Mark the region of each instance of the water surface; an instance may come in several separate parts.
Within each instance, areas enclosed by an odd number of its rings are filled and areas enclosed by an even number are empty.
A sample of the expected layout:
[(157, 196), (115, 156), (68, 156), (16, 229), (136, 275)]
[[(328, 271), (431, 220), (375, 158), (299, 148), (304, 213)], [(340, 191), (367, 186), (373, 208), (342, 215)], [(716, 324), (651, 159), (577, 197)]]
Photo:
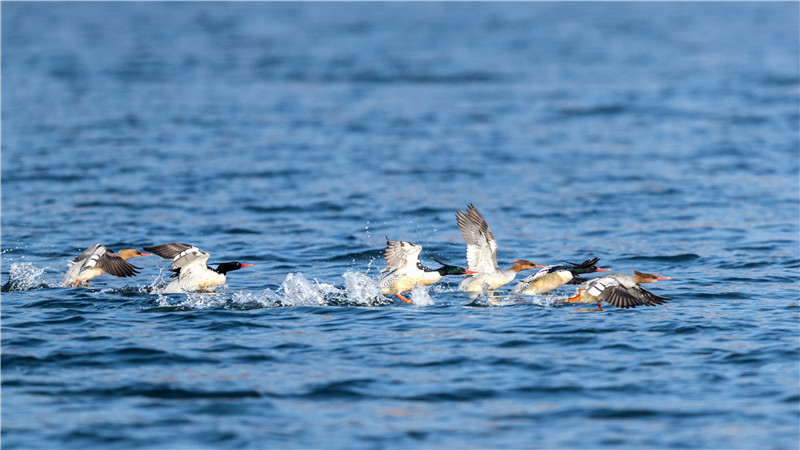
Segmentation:
[[(432, 448), (629, 447), (798, 448), (800, 413), (798, 318), (798, 110), (798, 8), (796, 3), (455, 4), (117, 3), (2, 3), (2, 439), (5, 448)], [(663, 307), (589, 312), (557, 302), (575, 291), (565, 287), (546, 297), (512, 296), (505, 287), (494, 303), (456, 291), (458, 277), (411, 293), (412, 306), (375, 294), (385, 236), (423, 244), (423, 263), (465, 264), (465, 247), (453, 215), (472, 202), (484, 214), (499, 242), (501, 266), (523, 257), (544, 265), (600, 257), (602, 266), (629, 273), (634, 269), (674, 277), (650, 288), (674, 299)], [(90, 289), (59, 287), (67, 261), (98, 241), (116, 250), (178, 241), (192, 243), (212, 254), (211, 263), (236, 260), (255, 265), (230, 274), (227, 287), (216, 294), (159, 295), (168, 262), (152, 256), (133, 260), (143, 270), (135, 279), (97, 278)]]

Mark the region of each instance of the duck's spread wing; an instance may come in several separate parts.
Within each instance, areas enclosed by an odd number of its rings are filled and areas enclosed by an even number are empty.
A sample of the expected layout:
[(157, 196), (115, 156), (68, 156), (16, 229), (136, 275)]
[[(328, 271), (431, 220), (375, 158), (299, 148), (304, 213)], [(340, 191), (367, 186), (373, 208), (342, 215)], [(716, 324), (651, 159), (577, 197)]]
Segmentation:
[(106, 249), (104, 253), (97, 258), (96, 266), (102, 269), (109, 274), (119, 277), (130, 277), (136, 275), (140, 268), (129, 263), (111, 250)]
[(75, 264), (88, 259), (96, 252), (100, 249), (104, 251), (108, 250), (107, 248), (98, 243), (92, 246), (86, 250), (78, 256), (73, 260), (68, 262), (68, 266), (71, 267)]
[(587, 289), (587, 293), (608, 303), (616, 307), (623, 308), (629, 308), (644, 305), (644, 301), (633, 295), (614, 277), (602, 277), (591, 281)]
[(173, 259), (171, 265), (173, 272), (171, 276), (175, 277), (180, 275), (181, 269), (193, 264), (205, 266), (211, 254), (202, 251), (191, 245), (177, 242), (144, 248), (145, 251), (150, 251), (159, 256), (166, 259)]
[(497, 269), (497, 243), (490, 230), (488, 225), (482, 216), (471, 203), (465, 212), (461, 210), (457, 211), (456, 216), (458, 227), (467, 245), (467, 257), (469, 270), (474, 270), (480, 272), (491, 272)]
[(419, 257), (422, 247), (413, 243), (402, 241), (392, 241), (388, 241), (383, 255), (388, 267), (381, 271), (384, 272), (389, 271), (408, 266), (417, 266), (419, 263)]
[(645, 306), (655, 306), (660, 305), (671, 299), (659, 296), (637, 285), (629, 289), (630, 293), (641, 300)]
[(163, 258), (168, 259), (172, 259), (181, 253), (185, 251), (196, 247), (188, 244), (176, 242), (166, 244), (149, 247), (144, 247), (143, 250), (151, 252)]
[(175, 269), (180, 269), (193, 264), (197, 264), (205, 267), (210, 256), (210, 253), (203, 252), (194, 247), (193, 247), (177, 255), (171, 265)]

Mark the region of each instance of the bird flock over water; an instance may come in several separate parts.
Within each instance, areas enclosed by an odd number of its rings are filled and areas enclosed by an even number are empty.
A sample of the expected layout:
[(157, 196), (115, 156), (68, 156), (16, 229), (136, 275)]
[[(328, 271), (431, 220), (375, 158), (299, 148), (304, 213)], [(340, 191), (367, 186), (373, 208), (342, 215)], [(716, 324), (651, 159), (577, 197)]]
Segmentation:
[[(534, 295), (546, 294), (565, 284), (578, 285), (577, 294), (564, 300), (569, 303), (596, 303), (600, 311), (604, 302), (619, 308), (661, 305), (669, 299), (645, 290), (639, 285), (671, 278), (635, 271), (633, 275), (613, 273), (586, 280), (582, 275), (611, 270), (597, 267), (598, 258), (589, 259), (578, 264), (573, 263), (545, 266), (518, 258), (509, 269), (499, 268), (497, 261), (498, 244), (483, 216), (471, 203), (467, 208), (456, 212), (456, 222), (467, 245), (467, 268), (449, 265), (433, 258), (441, 267), (434, 269), (423, 266), (420, 260), (421, 246), (410, 242), (387, 239), (383, 255), (387, 267), (380, 271), (383, 275), (378, 284), (382, 294), (396, 297), (407, 303), (414, 303), (403, 295), (418, 286), (428, 286), (438, 282), (445, 276), (466, 275), (459, 285), (458, 290), (474, 293), (492, 292), (512, 282), (519, 272), (536, 268), (540, 270), (516, 283), (511, 292), (515, 294)], [(106, 273), (119, 277), (132, 277), (141, 269), (128, 262), (131, 258), (156, 255), (170, 260), (171, 280), (162, 293), (210, 292), (226, 284), (227, 273), (252, 265), (235, 261), (218, 264), (216, 268), (208, 266), (209, 254), (190, 244), (174, 242), (144, 248), (145, 253), (135, 249), (124, 249), (117, 253), (97, 243), (68, 263), (68, 270), (62, 282), (63, 286), (87, 286), (90, 280)]]

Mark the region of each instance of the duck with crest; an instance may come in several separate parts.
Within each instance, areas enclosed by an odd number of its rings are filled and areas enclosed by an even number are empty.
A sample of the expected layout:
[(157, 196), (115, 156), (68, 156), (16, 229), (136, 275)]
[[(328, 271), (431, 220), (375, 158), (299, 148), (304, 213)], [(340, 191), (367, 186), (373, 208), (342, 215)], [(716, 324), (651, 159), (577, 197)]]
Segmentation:
[(73, 260), (68, 262), (68, 270), (62, 282), (63, 286), (77, 286), (82, 283), (87, 284), (92, 279), (106, 273), (119, 277), (130, 277), (136, 275), (141, 268), (128, 263), (127, 259), (143, 256), (152, 256), (135, 249), (121, 249), (118, 254), (98, 243), (87, 249)]
[(483, 217), (473, 205), (469, 204), (466, 212), (461, 210), (457, 211), (456, 216), (458, 227), (467, 245), (467, 257), (469, 270), (477, 273), (466, 278), (459, 284), (459, 290), (473, 292), (480, 292), (483, 285), (487, 284), (489, 289), (496, 289), (509, 283), (515, 278), (519, 271), (546, 267), (527, 260), (515, 260), (513, 265), (508, 269), (500, 269), (497, 262), (497, 255), (498, 245), (488, 225)]
[(387, 244), (383, 255), (387, 265), (380, 273), (388, 273), (380, 280), (379, 285), (382, 295), (395, 295), (405, 303), (414, 303), (402, 295), (403, 292), (409, 291), (418, 285), (431, 285), (441, 280), (444, 276), (476, 273), (457, 266), (448, 265), (434, 258), (442, 267), (435, 269), (430, 269), (422, 265), (419, 259), (422, 247), (419, 245), (404, 241), (392, 241), (387, 238)]
[(596, 278), (581, 284), (576, 295), (567, 299), (568, 303), (597, 303), (598, 309), (603, 310), (601, 303), (605, 302), (620, 308), (630, 308), (640, 306), (654, 306), (664, 304), (669, 298), (656, 295), (641, 287), (640, 284), (670, 279), (670, 277), (663, 277), (634, 270), (634, 276), (620, 273), (615, 273)]
[(174, 260), (171, 264), (172, 277), (177, 277), (161, 292), (166, 293), (197, 292), (209, 292), (225, 284), (227, 273), (245, 267), (252, 266), (252, 264), (243, 264), (237, 261), (218, 264), (215, 269), (206, 264), (211, 254), (201, 251), (196, 247), (188, 244), (177, 242), (143, 248), (163, 258)]

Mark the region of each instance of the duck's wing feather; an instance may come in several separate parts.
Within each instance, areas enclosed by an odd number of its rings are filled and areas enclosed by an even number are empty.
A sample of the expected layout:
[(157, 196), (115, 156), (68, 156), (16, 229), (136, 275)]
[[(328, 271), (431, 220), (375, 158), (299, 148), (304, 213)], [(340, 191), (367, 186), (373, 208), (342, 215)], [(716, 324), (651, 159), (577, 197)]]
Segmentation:
[(205, 266), (211, 254), (202, 251), (196, 247), (183, 243), (176, 242), (144, 248), (145, 251), (149, 251), (165, 259), (173, 259), (171, 266), (173, 269), (173, 276), (177, 276), (180, 272), (180, 269), (191, 264), (200, 264)]
[(75, 264), (85, 260), (89, 258), (96, 252), (101, 248), (107, 251), (107, 248), (98, 243), (92, 246), (87, 249), (73, 260), (68, 262), (68, 266), (71, 267)]
[(420, 264), (419, 257), (422, 247), (419, 245), (404, 241), (394, 241), (388, 240), (383, 254), (387, 267), (380, 272), (386, 272), (409, 266), (416, 266)]
[(623, 308), (629, 308), (644, 305), (644, 301), (636, 296), (632, 295), (626, 287), (621, 284), (619, 280), (612, 276), (605, 276), (589, 281), (587, 289), (587, 293), (608, 303), (616, 307)]
[(641, 300), (634, 296), (625, 288), (621, 286), (606, 288), (603, 293), (598, 297), (603, 299), (606, 302), (614, 306), (621, 308), (629, 308), (643, 305), (644, 304)]
[(173, 242), (175, 243), (171, 243), (143, 248), (145, 251), (149, 251), (163, 258), (168, 259), (173, 259), (179, 254), (185, 251), (196, 247), (188, 244), (177, 242)]
[(655, 306), (660, 305), (670, 300), (668, 297), (662, 297), (655, 294), (645, 289), (638, 285), (628, 289), (628, 290), (632, 295), (638, 298), (642, 301), (644, 305), (649, 306)]
[(102, 269), (109, 274), (119, 277), (130, 277), (136, 275), (140, 269), (140, 268), (129, 263), (121, 257), (107, 248), (106, 251), (96, 259), (96, 266)]
[(467, 245), (467, 257), (469, 270), (481, 272), (492, 272), (498, 269), (497, 262), (497, 243), (486, 221), (474, 206), (469, 204), (466, 212), (461, 210), (457, 211), (456, 216), (458, 227)]

